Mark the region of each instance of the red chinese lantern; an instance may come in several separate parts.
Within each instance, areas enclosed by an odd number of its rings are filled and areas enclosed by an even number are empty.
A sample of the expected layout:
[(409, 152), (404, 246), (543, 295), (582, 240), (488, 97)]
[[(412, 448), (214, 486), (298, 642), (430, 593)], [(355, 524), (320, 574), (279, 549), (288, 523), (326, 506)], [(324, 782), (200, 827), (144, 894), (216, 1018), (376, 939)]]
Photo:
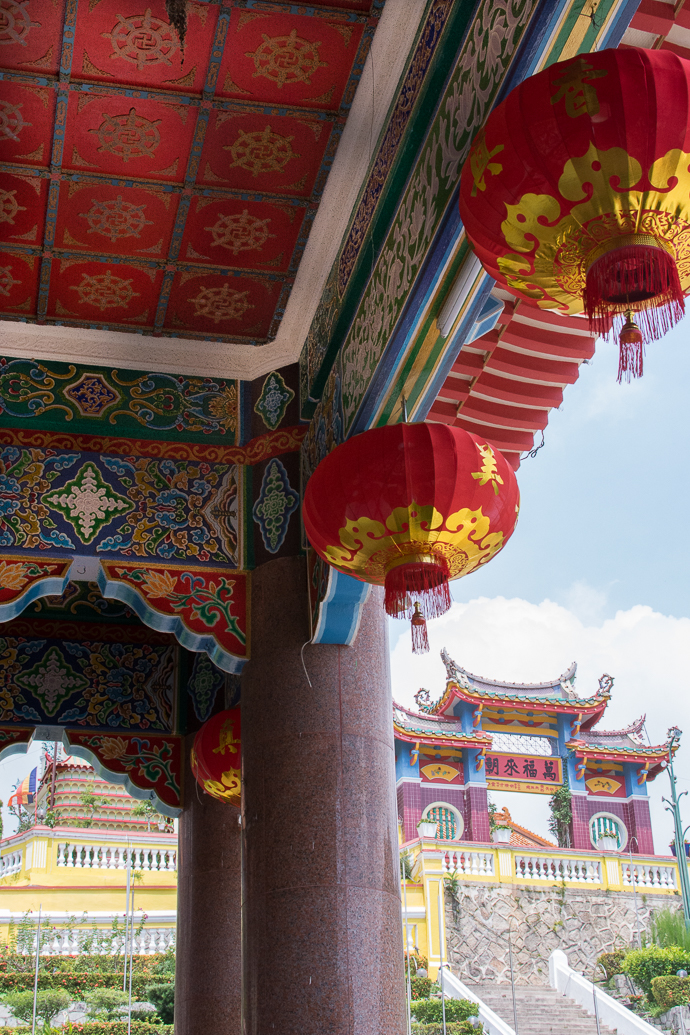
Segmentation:
[(385, 586), (385, 608), (390, 616), (411, 619), (414, 653), (428, 651), (426, 620), (443, 614), (451, 605), (448, 581), (466, 575), (489, 561), (504, 545), (514, 530), (518, 514), (519, 494), (513, 470), (503, 456), (482, 439), (463, 430), (440, 424), (400, 424), (365, 431), (339, 446), (320, 463), (307, 485), (302, 516), (309, 540), (318, 554), (336, 569), (365, 582)]
[(241, 741), (240, 708), (226, 710), (215, 715), (205, 723), (196, 735), (191, 754), (191, 767), (196, 780), (207, 793), (213, 797), (239, 807), (241, 802)]
[(512, 292), (536, 306), (572, 315), (584, 312), (598, 335), (619, 332), (620, 352), (619, 379), (642, 375), (644, 343), (662, 337), (682, 316), (690, 278), (690, 63), (669, 51), (628, 48), (584, 55), (553, 65), (519, 85), (492, 113), (474, 141), (461, 177), (460, 212), (468, 236), (487, 272)]

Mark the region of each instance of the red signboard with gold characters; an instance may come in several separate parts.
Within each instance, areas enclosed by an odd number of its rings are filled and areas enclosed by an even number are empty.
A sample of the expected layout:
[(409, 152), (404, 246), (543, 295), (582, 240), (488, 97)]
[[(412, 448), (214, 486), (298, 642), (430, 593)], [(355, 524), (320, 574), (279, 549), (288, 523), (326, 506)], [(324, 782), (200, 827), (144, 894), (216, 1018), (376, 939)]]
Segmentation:
[(559, 757), (551, 756), (545, 757), (541, 756), (491, 752), (486, 754), (485, 765), (487, 785), (490, 789), (552, 794), (555, 788), (563, 783), (562, 761)]
[(241, 741), (240, 708), (233, 708), (219, 713), (208, 720), (196, 735), (191, 756), (192, 771), (197, 781), (206, 793), (217, 799), (231, 804), (239, 808), (241, 801)]

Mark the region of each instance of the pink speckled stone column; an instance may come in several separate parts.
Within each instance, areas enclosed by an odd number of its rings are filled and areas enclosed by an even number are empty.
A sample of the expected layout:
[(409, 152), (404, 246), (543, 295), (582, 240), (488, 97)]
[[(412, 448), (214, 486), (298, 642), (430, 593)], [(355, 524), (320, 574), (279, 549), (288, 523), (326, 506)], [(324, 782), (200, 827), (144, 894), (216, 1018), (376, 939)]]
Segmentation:
[(299, 651), (309, 638), (304, 559), (276, 559), (256, 569), (252, 578), (252, 658), (243, 675), (242, 707), (245, 881), (243, 887), (243, 1035), (399, 1035), (406, 1030), (394, 775), (394, 754), (386, 624), (379, 593), (371, 593), (354, 646), (307, 646), (303, 653), (312, 686), (308, 686)]
[(194, 737), (185, 740), (185, 810), (179, 820), (175, 1035), (241, 1035), (241, 828), (238, 822), (239, 810), (213, 799), (198, 789), (190, 768), (189, 758)]

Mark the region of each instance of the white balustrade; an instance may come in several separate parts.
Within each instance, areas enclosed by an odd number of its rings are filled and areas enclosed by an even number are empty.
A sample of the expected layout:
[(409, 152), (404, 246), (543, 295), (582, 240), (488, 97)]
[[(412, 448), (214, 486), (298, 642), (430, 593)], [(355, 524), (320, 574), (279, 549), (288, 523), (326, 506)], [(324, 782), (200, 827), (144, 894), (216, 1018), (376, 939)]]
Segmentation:
[(19, 850), (0, 857), (0, 878), (8, 876), (17, 873), (21, 870), (22, 862), (22, 851)]
[[(92, 928), (69, 929), (53, 927), (48, 934), (42, 937), (41, 955), (79, 955), (82, 950), (82, 941), (93, 934)], [(135, 913), (135, 930), (133, 940), (133, 954), (150, 955), (163, 952), (175, 945), (175, 927), (149, 928), (145, 926), (141, 932), (137, 933), (139, 916)], [(97, 954), (109, 954), (111, 950), (106, 944), (91, 950)], [(109, 934), (108, 929), (100, 928), (100, 934)], [(124, 922), (120, 916), (120, 923)]]
[(647, 860), (633, 862), (631, 867), (630, 859), (622, 860), (623, 885), (627, 887), (654, 888), (662, 888), (675, 889), (677, 886), (675, 865), (669, 865)]
[(446, 872), (470, 877), (477, 876), (494, 876), (494, 856), (492, 851), (478, 851), (462, 849), (445, 852), (443, 859), (443, 867)]
[(175, 871), (177, 867), (177, 851), (172, 848), (134, 847), (130, 848), (81, 844), (59, 843), (57, 851), (57, 865), (74, 868), (111, 869), (126, 870), (131, 854), (131, 865), (134, 870), (153, 871)]
[(515, 853), (515, 876), (520, 879), (533, 880), (543, 880), (572, 883), (602, 884), (602, 879), (600, 861), (593, 858), (587, 859), (564, 857), (560, 856), (556, 857), (543, 855), (521, 854)]

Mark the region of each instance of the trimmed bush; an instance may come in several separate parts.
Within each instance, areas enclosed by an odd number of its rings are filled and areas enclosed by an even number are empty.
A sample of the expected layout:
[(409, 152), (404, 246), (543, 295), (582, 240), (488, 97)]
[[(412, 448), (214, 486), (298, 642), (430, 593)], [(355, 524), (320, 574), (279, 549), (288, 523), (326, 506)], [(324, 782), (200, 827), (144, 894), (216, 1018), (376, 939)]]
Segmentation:
[[(128, 1035), (128, 1025), (126, 1021), (107, 1022), (103, 1021), (77, 1023), (71, 1022), (71, 1035)], [(131, 1035), (174, 1035), (174, 1025), (154, 1024), (132, 1020), (131, 1027)], [(18, 1028), (11, 1029), (13, 1035), (30, 1035), (31, 1028)], [(63, 1032), (68, 1033), (70, 1028), (63, 1028)]]
[(607, 981), (616, 975), (623, 973), (623, 964), (626, 954), (625, 950), (619, 949), (608, 953), (604, 953), (598, 957), (597, 962), (605, 972)]
[(675, 1006), (681, 1006), (690, 1004), (690, 978), (680, 978), (675, 975), (654, 977), (651, 983), (654, 1000), (664, 1013)]
[(172, 1024), (174, 1020), (174, 1007), (175, 991), (174, 984), (170, 983), (159, 983), (148, 986), (145, 993), (147, 1000), (155, 1006), (158, 1014), (163, 1022), (167, 1024)]
[[(54, 974), (39, 972), (38, 990), (63, 989), (75, 1000), (83, 1000), (85, 993), (96, 988), (122, 988), (124, 975), (120, 973), (89, 973), (63, 971)], [(0, 973), (0, 993), (33, 989), (34, 979), (33, 973)], [(145, 998), (145, 988), (152, 983), (172, 983), (172, 977), (165, 974), (138, 973), (135, 969), (132, 976), (132, 991), (134, 999), (140, 1000)]]
[[(443, 1022), (442, 1000), (440, 998), (416, 1001), (412, 1007), (412, 1013), (421, 1025)], [(445, 1010), (446, 1022), (457, 1021), (464, 1021), (478, 1012), (478, 1005), (468, 1000), (445, 998)]]
[[(36, 998), (36, 1013), (38, 1019), (50, 1023), (62, 1011), (68, 1008), (71, 997), (64, 991), (57, 989), (49, 989), (43, 991), (39, 991)], [(24, 990), (7, 993), (3, 998), (3, 1002), (11, 1011), (15, 1019), (29, 1023), (33, 1020), (33, 990)]]
[(628, 952), (623, 962), (622, 967), (623, 972), (629, 975), (638, 987), (642, 988), (649, 998), (653, 1001), (652, 980), (657, 977), (673, 975), (680, 969), (690, 970), (690, 951), (675, 946), (663, 947), (652, 945), (645, 948)]
[[(123, 955), (97, 954), (83, 954), (67, 955), (41, 955), (39, 972), (55, 973), (60, 972), (97, 974), (122, 972), (124, 959)], [(174, 972), (175, 950), (167, 950), (166, 952), (148, 955), (134, 954), (133, 959), (133, 973), (147, 973), (152, 976), (162, 973)], [(25, 973), (34, 974), (35, 956), (8, 951), (4, 945), (0, 951), (0, 974), (8, 972)]]
[[(477, 1032), (481, 1033), (484, 1029), (482, 1024), (475, 1028), (467, 1021), (460, 1022), (451, 1022), (446, 1024), (446, 1035), (476, 1035)], [(412, 1035), (443, 1035), (443, 1027), (442, 1023), (433, 1023), (425, 1024), (413, 1023), (411, 1027)]]
[(427, 999), (429, 997), (432, 984), (431, 978), (411, 977), (411, 996), (413, 1000)]

